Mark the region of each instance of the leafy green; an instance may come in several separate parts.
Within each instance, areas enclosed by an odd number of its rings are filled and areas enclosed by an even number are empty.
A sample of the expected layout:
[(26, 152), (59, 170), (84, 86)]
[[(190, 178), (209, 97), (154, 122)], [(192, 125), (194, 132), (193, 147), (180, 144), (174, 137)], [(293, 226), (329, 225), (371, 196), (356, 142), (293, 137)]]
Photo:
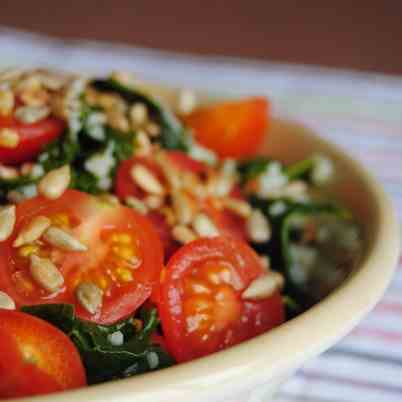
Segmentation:
[(163, 147), (169, 149), (177, 149), (186, 151), (188, 147), (188, 141), (186, 137), (186, 133), (184, 128), (173, 114), (154, 99), (136, 90), (124, 86), (118, 82), (112, 79), (106, 80), (93, 80), (91, 84), (97, 91), (115, 93), (121, 96), (126, 102), (130, 104), (138, 102), (144, 103), (148, 108), (150, 117), (160, 125), (161, 129), (161, 134), (160, 139)]
[(290, 165), (285, 168), (285, 172), (289, 179), (290, 180), (302, 179), (306, 180), (310, 180), (310, 178), (311, 172), (314, 167), (315, 161), (314, 163), (314, 158), (309, 158), (302, 160)]
[[(136, 332), (132, 317), (119, 323), (107, 326), (84, 321), (76, 317), (73, 305), (62, 304), (46, 304), (26, 307), (22, 307), (22, 311), (31, 314), (49, 322), (67, 334), (74, 343), (79, 351), (86, 370), (88, 383), (92, 384), (106, 381), (117, 378), (122, 378), (170, 366), (175, 362), (159, 345), (152, 343), (150, 337), (157, 329), (159, 322), (156, 309), (141, 309), (139, 318), (143, 321), (143, 329)], [(121, 345), (113, 345), (110, 340), (111, 335), (118, 332), (122, 333), (124, 341)]]
[(243, 184), (256, 178), (261, 174), (264, 173), (268, 165), (271, 161), (270, 159), (265, 157), (260, 156), (255, 158), (246, 160), (239, 163), (238, 168), (239, 173)]
[[(352, 219), (350, 212), (334, 204), (309, 202), (305, 203), (294, 202), (286, 199), (266, 201), (253, 196), (250, 201), (253, 206), (260, 209), (267, 217), (271, 223), (272, 229), (272, 237), (269, 242), (261, 245), (253, 245), (257, 251), (270, 257), (272, 268), (283, 273), (286, 279), (284, 294), (296, 303), (292, 307), (298, 306), (295, 312), (289, 303), (288, 310), (289, 316), (294, 316), (297, 311), (306, 309), (324, 297), (331, 291), (348, 275), (360, 253), (359, 248), (359, 237), (355, 243), (355, 248), (349, 247), (345, 239), (352, 233), (358, 233), (358, 227)], [(328, 239), (322, 240), (318, 235), (307, 241), (304, 232), (312, 228), (323, 233), (328, 232)], [(309, 272), (302, 272), (306, 262), (299, 259), (306, 253), (309, 258), (309, 252), (316, 258), (309, 268)], [(280, 213), (273, 213), (274, 206), (279, 203), (283, 204)]]
[(85, 163), (93, 156), (103, 153), (107, 149), (113, 149), (112, 154), (114, 161), (114, 165), (108, 175), (111, 180), (114, 176), (115, 170), (120, 162), (131, 157), (133, 153), (133, 143), (134, 133), (122, 133), (109, 127), (104, 128), (105, 135), (103, 140), (94, 139), (86, 130), (86, 121), (91, 114), (98, 111), (84, 104), (84, 111), (82, 114), (82, 127), (76, 136), (64, 135), (49, 145), (39, 157), (39, 160), (46, 172), (59, 167), (65, 164), (70, 164), (72, 175), (72, 179), (70, 187), (79, 190), (90, 193), (96, 194), (106, 190), (99, 185), (99, 179), (93, 172), (89, 172), (85, 167)]

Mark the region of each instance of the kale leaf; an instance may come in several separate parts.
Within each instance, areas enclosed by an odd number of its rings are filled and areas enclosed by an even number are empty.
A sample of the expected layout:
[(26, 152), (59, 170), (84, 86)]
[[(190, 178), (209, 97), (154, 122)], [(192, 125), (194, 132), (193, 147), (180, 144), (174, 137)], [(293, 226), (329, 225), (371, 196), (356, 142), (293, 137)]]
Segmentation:
[(186, 151), (188, 148), (188, 140), (186, 136), (185, 128), (181, 124), (177, 118), (164, 106), (154, 99), (136, 90), (127, 87), (112, 79), (104, 80), (93, 80), (91, 84), (97, 91), (115, 93), (121, 96), (127, 103), (132, 104), (138, 102), (144, 103), (148, 108), (150, 116), (161, 128), (161, 133), (160, 140), (163, 147), (167, 149), (176, 149)]
[[(175, 363), (167, 352), (158, 345), (151, 342), (151, 336), (157, 329), (159, 321), (156, 309), (140, 309), (139, 316), (143, 323), (143, 328), (136, 331), (132, 317), (112, 325), (107, 326), (81, 320), (75, 316), (74, 306), (66, 304), (43, 304), (45, 305), (27, 306), (23, 307), (22, 311), (38, 317), (52, 324), (69, 336), (76, 346), (80, 354), (85, 367), (89, 384), (99, 383), (113, 379), (122, 378), (170, 366)], [(121, 345), (112, 344), (110, 338), (113, 333), (119, 333), (124, 337)]]

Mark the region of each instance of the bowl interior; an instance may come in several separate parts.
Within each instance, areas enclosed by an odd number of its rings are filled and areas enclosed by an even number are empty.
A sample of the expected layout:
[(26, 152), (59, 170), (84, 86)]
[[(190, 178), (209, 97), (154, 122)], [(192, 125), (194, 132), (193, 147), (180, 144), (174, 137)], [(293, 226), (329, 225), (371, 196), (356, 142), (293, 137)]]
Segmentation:
[[(138, 402), (209, 401), (222, 400), (215, 395), (233, 392), (254, 384), (279, 381), (282, 376), (300, 366), (305, 360), (327, 348), (351, 329), (380, 298), (390, 280), (399, 252), (399, 232), (396, 218), (391, 204), (379, 185), (359, 164), (337, 147), (320, 138), (305, 127), (292, 122), (275, 119), (260, 152), (285, 162), (293, 162), (318, 152), (328, 156), (335, 162), (336, 180), (324, 191), (351, 209), (362, 226), (366, 243), (363, 260), (354, 274), (329, 296), (305, 313), (268, 333), (229, 349), (198, 360), (149, 374), (69, 392), (41, 397), (42, 402), (93, 401), (130, 401), (134, 399)], [(152, 87), (167, 102), (175, 96), (175, 91)], [(202, 97), (203, 102), (208, 102), (208, 97)]]

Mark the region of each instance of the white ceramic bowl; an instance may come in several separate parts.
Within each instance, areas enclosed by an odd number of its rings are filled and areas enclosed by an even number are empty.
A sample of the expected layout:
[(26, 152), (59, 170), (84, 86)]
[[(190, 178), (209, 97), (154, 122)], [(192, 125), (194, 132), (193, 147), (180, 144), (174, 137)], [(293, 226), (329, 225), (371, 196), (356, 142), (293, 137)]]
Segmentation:
[(267, 333), (224, 351), (190, 362), (152, 373), (63, 393), (33, 398), (25, 398), (17, 401), (66, 402), (218, 402), (252, 402), (267, 401), (281, 383), (307, 360), (317, 355), (335, 343), (356, 325), (378, 301), (389, 283), (399, 255), (399, 230), (393, 207), (381, 187), (362, 166), (337, 147), (321, 139), (305, 128), (288, 122), (275, 120), (261, 152), (286, 162), (296, 161), (318, 151), (332, 158), (336, 167), (337, 179), (327, 191), (351, 209), (363, 227), (366, 243), (363, 261), (351, 277), (333, 293), (308, 311), (294, 319)]

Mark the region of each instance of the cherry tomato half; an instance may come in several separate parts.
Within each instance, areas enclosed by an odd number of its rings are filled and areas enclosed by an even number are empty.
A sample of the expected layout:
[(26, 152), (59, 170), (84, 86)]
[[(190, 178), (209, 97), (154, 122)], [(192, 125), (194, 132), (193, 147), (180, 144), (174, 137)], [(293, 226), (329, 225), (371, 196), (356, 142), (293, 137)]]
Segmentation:
[[(152, 158), (136, 157), (136, 158), (122, 162), (119, 167), (116, 179), (116, 186), (115, 190), (118, 197), (123, 200), (130, 196), (143, 199), (147, 194), (133, 182), (130, 173), (131, 168), (136, 164), (143, 165), (152, 172), (158, 178), (161, 183), (166, 184), (163, 174), (159, 165)], [(197, 200), (201, 210), (209, 216), (223, 235), (228, 236), (232, 236), (240, 240), (247, 240), (245, 225), (245, 220), (227, 209), (218, 209), (209, 199), (204, 200)], [(161, 238), (164, 248), (166, 261), (181, 245), (173, 239), (171, 233), (171, 227), (167, 222), (164, 216), (158, 210), (153, 210), (148, 213), (148, 217), (153, 223)], [(188, 171), (197, 175), (202, 175), (206, 173), (208, 168), (205, 164), (194, 159), (182, 152), (178, 151), (168, 151), (167, 154), (172, 164), (182, 171)], [(231, 195), (236, 198), (243, 198), (238, 188), (236, 186)]]
[(24, 313), (0, 309), (0, 350), (2, 358), (0, 362), (0, 398), (19, 397), (42, 394), (80, 387), (86, 385), (85, 372), (78, 352), (68, 337), (56, 328), (42, 320)]
[(185, 123), (194, 130), (195, 136), (200, 143), (213, 150), (219, 155), (223, 157), (244, 157), (253, 155), (257, 150), (261, 143), (267, 130), (269, 120), (268, 116), (269, 106), (267, 99), (260, 97), (237, 101), (225, 102), (197, 109), (192, 113), (184, 118)]
[(278, 291), (263, 301), (245, 301), (241, 296), (243, 292), (253, 280), (265, 273), (257, 255), (246, 243), (229, 238), (216, 237), (208, 239), (200, 239), (186, 245), (176, 252), (169, 261), (161, 287), (161, 298), (159, 304), (159, 310), (162, 326), (168, 349), (179, 363), (203, 356), (236, 344), (262, 333), (284, 322), (284, 311), (281, 297)]
[[(69, 189), (59, 198), (52, 201), (39, 196), (17, 205), (17, 220), (13, 234), (8, 240), (0, 244), (0, 288), (10, 295), (18, 305), (28, 305), (54, 302), (75, 304), (78, 317), (100, 323), (112, 323), (131, 314), (150, 296), (153, 287), (158, 281), (163, 262), (163, 250), (158, 236), (148, 219), (129, 208), (103, 203), (90, 195)], [(32, 244), (14, 247), (13, 243), (23, 228), (37, 216), (44, 216), (50, 219), (53, 225), (68, 233), (86, 247), (86, 251), (72, 251), (53, 244), (44, 236)], [(34, 278), (30, 270), (32, 255), (37, 255), (52, 261), (64, 278), (64, 284), (53, 291), (48, 290)], [(95, 285), (102, 293), (101, 303), (93, 314), (89, 308), (84, 308), (77, 295), (77, 287), (84, 282)]]
[(31, 160), (44, 149), (45, 146), (60, 136), (65, 128), (65, 123), (60, 119), (50, 117), (33, 124), (25, 124), (9, 117), (0, 117), (0, 128), (8, 128), (15, 129), (19, 135), (19, 144), (14, 148), (9, 148), (0, 146), (0, 163), (9, 164), (13, 165)]

